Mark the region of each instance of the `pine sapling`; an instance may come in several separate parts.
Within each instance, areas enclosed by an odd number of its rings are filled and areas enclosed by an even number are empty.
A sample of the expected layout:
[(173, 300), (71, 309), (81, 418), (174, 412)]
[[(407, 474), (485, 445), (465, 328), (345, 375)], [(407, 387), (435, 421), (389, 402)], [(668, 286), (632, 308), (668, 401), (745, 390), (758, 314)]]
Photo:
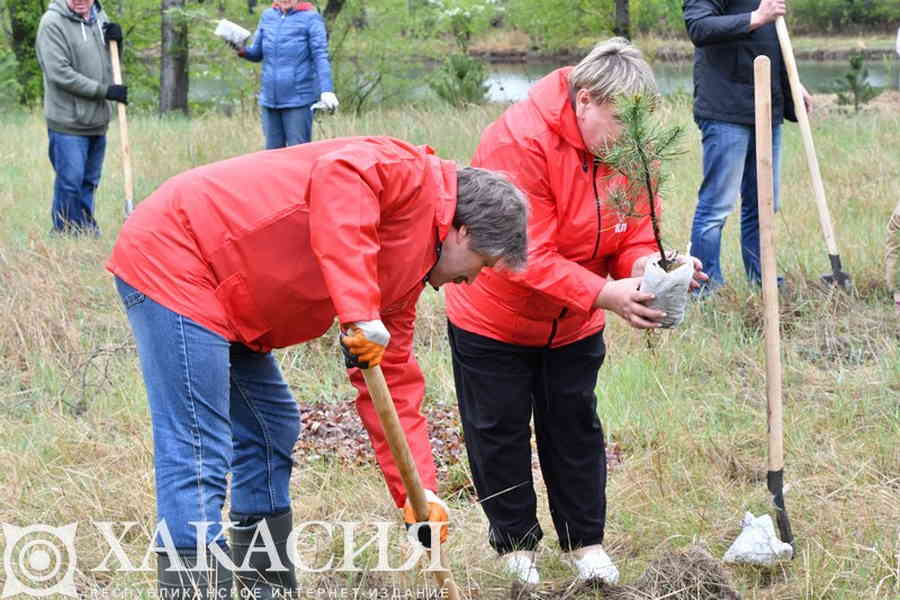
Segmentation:
[(660, 228), (660, 218), (654, 200), (668, 175), (661, 170), (667, 161), (683, 153), (678, 144), (685, 131), (682, 126), (664, 126), (651, 118), (659, 99), (654, 95), (640, 94), (619, 97), (615, 102), (616, 117), (622, 127), (621, 134), (615, 142), (603, 150), (600, 159), (618, 174), (624, 176), (625, 182), (612, 184), (608, 196), (608, 202), (624, 217), (643, 217), (648, 213), (641, 212), (643, 201), (647, 203), (655, 241), (661, 257), (659, 264), (667, 273), (678, 266), (675, 262), (677, 251), (667, 254), (664, 248)]
[(861, 105), (867, 103), (878, 95), (882, 90), (872, 86), (868, 82), (868, 70), (864, 65), (864, 59), (862, 53), (854, 53), (849, 57), (850, 69), (844, 76), (843, 80), (839, 79), (834, 83), (838, 96), (838, 105), (845, 105), (853, 104), (855, 112), (859, 112)]

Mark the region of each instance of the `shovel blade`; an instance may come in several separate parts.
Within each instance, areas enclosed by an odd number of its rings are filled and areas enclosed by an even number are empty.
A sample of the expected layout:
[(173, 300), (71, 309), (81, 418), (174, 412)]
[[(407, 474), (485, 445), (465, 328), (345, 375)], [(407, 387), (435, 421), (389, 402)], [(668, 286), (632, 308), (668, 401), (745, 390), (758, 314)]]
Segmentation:
[(794, 538), (792, 533), (790, 521), (788, 516), (784, 501), (783, 488), (783, 470), (767, 472), (767, 487), (772, 496), (772, 501), (775, 507), (776, 518), (776, 522), (782, 542), (793, 546)]
[(829, 258), (833, 272), (821, 276), (822, 281), (828, 285), (836, 285), (845, 290), (849, 290), (851, 283), (851, 279), (849, 275), (842, 271), (842, 267), (841, 260), (839, 255), (833, 255), (829, 254)]

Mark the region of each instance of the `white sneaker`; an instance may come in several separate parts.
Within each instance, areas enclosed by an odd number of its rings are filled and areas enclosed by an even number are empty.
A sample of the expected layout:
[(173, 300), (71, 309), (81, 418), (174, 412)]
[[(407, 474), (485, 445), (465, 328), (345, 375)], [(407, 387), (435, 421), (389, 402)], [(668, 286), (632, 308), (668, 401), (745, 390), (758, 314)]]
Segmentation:
[(538, 585), (540, 582), (540, 576), (536, 566), (534, 551), (515, 551), (505, 554), (503, 557), (506, 571), (514, 577), (521, 583), (529, 585)]
[(612, 560), (601, 545), (593, 545), (568, 553), (567, 559), (578, 571), (577, 579), (581, 580), (594, 581), (602, 581), (609, 584), (615, 584), (619, 578), (619, 572)]

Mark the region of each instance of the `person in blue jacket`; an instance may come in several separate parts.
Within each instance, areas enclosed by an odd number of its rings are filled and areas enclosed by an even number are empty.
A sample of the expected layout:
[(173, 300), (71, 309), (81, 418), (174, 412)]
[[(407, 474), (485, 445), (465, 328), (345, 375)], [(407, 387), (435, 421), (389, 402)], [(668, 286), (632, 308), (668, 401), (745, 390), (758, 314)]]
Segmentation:
[(339, 103), (334, 93), (328, 54), (328, 44), (324, 21), (311, 3), (297, 0), (276, 0), (272, 7), (263, 11), (253, 42), (249, 47), (237, 48), (238, 55), (247, 60), (263, 63), (259, 100), (266, 149), (274, 149), (309, 142), (312, 135), (312, 105), (318, 101), (323, 108), (334, 111)]

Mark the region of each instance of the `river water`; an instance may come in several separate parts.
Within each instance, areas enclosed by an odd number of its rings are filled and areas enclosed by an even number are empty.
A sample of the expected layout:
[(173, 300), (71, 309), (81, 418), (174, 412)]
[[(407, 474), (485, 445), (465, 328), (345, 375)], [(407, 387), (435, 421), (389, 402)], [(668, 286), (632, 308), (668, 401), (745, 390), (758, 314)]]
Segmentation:
[[(551, 71), (565, 64), (558, 62), (528, 62), (530, 63), (507, 64), (500, 63), (488, 65), (490, 89), (488, 95), (490, 101), (508, 103), (525, 98), (528, 90), (533, 83)], [(797, 61), (802, 83), (813, 93), (824, 93), (833, 92), (834, 82), (849, 70), (848, 61)], [(653, 67), (659, 88), (664, 95), (680, 92), (692, 93), (692, 64), (688, 62), (673, 63), (667, 62), (656, 62)], [(228, 96), (235, 83), (219, 78), (191, 76), (190, 99), (196, 102), (215, 102)], [(900, 89), (900, 61), (893, 59), (869, 60), (866, 65), (869, 71), (868, 82), (874, 86)], [(431, 90), (425, 85), (421, 85), (412, 92), (410, 99), (418, 100), (433, 97)], [(420, 79), (423, 73), (419, 72), (414, 76)]]
[[(496, 102), (513, 102), (525, 97), (530, 86), (536, 81), (551, 71), (563, 65), (559, 63), (542, 62), (522, 64), (495, 64), (489, 66), (490, 100)], [(812, 93), (826, 93), (833, 92), (834, 82), (849, 70), (848, 61), (798, 61), (798, 69), (802, 83)], [(658, 62), (652, 66), (661, 92), (665, 95), (679, 92), (692, 93), (692, 64), (688, 62), (678, 63), (668, 63)], [(869, 71), (868, 82), (874, 86), (900, 90), (900, 66), (895, 58), (891, 60), (869, 61), (866, 66)]]

